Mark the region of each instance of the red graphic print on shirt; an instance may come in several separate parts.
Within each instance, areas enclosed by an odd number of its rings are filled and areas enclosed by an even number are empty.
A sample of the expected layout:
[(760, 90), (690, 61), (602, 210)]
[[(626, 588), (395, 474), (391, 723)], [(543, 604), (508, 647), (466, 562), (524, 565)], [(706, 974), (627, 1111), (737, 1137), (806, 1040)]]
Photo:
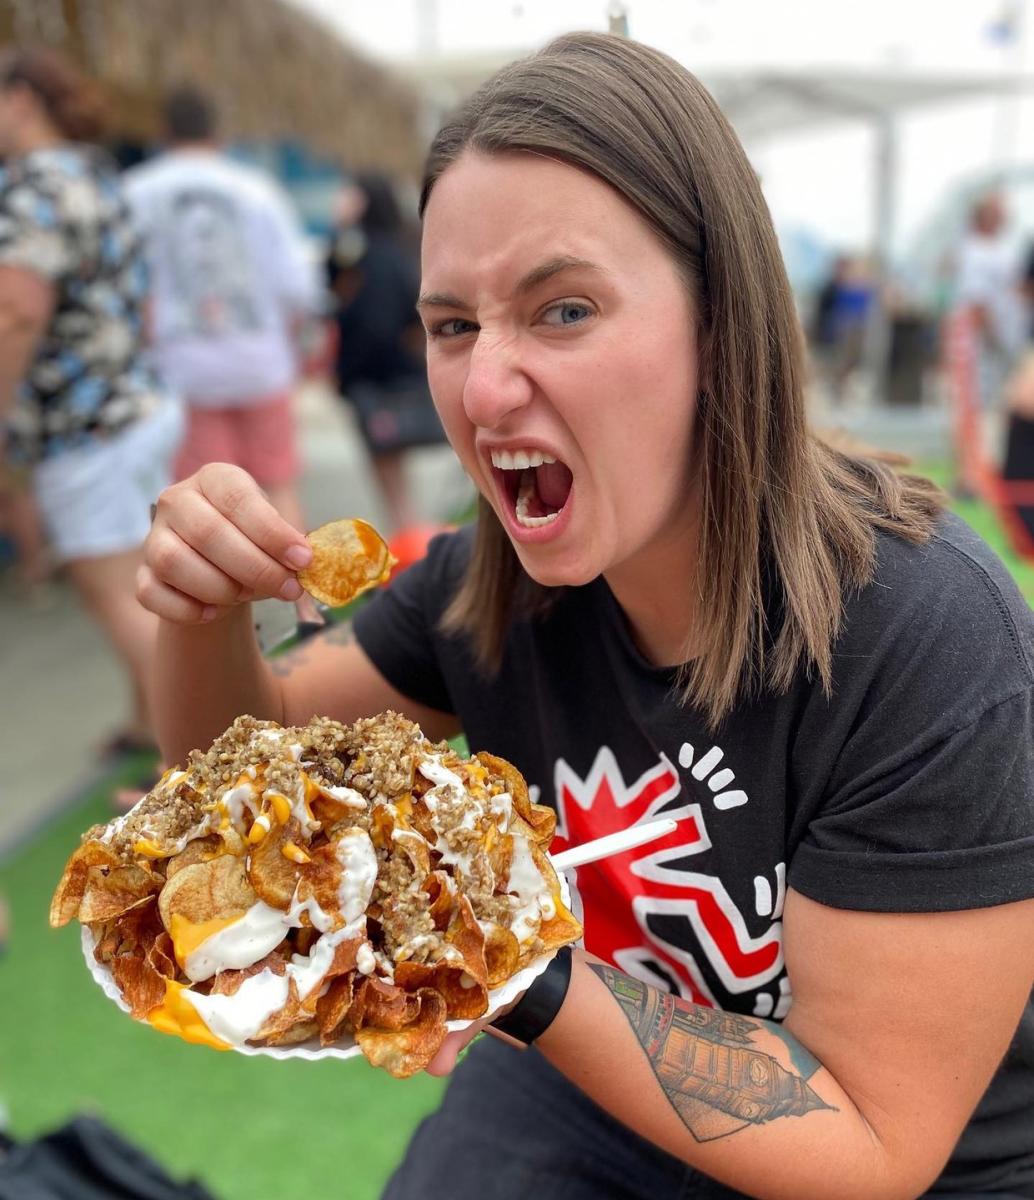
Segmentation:
[[(669, 991), (669, 983), (650, 966), (657, 963), (675, 980), (680, 995), (693, 1002), (721, 1006), (722, 998), (711, 993), (695, 957), (701, 952), (724, 989), (733, 994), (748, 992), (779, 977), (783, 964), (780, 921), (774, 921), (760, 937), (751, 937), (742, 914), (718, 877), (668, 865), (710, 849), (711, 842), (700, 803), (667, 806), (683, 791), (678, 772), (663, 753), (657, 765), (627, 786), (610, 747), (602, 747), (584, 781), (561, 759), (556, 762), (555, 779), (558, 825), (553, 852), (647, 821), (664, 808), (663, 815), (679, 822), (675, 830), (654, 842), (576, 869), (572, 874), (587, 949), (627, 973)], [(685, 917), (691, 931), (684, 948), (662, 938), (648, 924), (649, 915)]]

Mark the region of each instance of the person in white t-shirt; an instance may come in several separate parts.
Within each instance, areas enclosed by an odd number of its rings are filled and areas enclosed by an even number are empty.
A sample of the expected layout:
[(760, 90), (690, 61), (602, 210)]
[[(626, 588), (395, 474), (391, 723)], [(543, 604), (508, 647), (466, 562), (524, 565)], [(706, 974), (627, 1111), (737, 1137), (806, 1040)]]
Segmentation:
[(1005, 380), (1023, 348), (1025, 337), (1025, 310), (1020, 287), (1020, 262), (1006, 235), (1007, 212), (1001, 194), (993, 193), (980, 197), (971, 210), (969, 228), (959, 247), (955, 297), (956, 307), (969, 309), (977, 331), (978, 377), (981, 402), (986, 411), (1001, 400)]
[(219, 149), (214, 107), (198, 89), (184, 85), (170, 92), (163, 107), (168, 151), (127, 173), (126, 192), (145, 243), (151, 275), (150, 337), (157, 367), (165, 380), (187, 403), (188, 427), (176, 464), (176, 478), (185, 478), (210, 461), (229, 462), (247, 469), (261, 484), (279, 513), (304, 528), (297, 486), (300, 465), (292, 401), (299, 368), (293, 329), (318, 306), (318, 281), (301, 229), (285, 193), (262, 172), (232, 160)]

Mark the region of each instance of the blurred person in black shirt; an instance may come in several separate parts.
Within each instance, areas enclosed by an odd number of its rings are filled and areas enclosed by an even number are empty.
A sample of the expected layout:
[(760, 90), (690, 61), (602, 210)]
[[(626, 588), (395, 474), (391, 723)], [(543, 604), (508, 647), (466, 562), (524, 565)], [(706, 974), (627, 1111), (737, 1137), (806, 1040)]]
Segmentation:
[(417, 517), (406, 478), (405, 452), (412, 447), (444, 441), (427, 386), (423, 353), (424, 334), (414, 308), (419, 289), (419, 269), (415, 247), (407, 242), (402, 217), (391, 180), (374, 173), (358, 176), (354, 197), (361, 212), (353, 220), (347, 211), (332, 241), (327, 263), (327, 281), (337, 300), (335, 317), (338, 333), (335, 373), (339, 391), (353, 406), (394, 531), (415, 523)]

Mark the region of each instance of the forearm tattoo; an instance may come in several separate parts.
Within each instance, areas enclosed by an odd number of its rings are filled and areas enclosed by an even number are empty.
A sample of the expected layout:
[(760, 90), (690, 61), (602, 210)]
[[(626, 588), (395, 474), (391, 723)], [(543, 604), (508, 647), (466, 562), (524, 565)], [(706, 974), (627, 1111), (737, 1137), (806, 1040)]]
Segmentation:
[(805, 1081), (820, 1065), (804, 1048), (776, 1025), (763, 1026), (787, 1043), (796, 1070), (787, 1070), (773, 1056), (751, 1045), (760, 1024), (742, 1016), (687, 1003), (603, 964), (588, 964), (618, 1002), (646, 1054), (657, 1080), (684, 1124), (698, 1142), (714, 1140), (746, 1127), (822, 1109), (838, 1111), (821, 1099)]
[(288, 651), (269, 660), (269, 666), (275, 676), (285, 677), (291, 674), (308, 661), (313, 654), (318, 655), (323, 647), (330, 645), (345, 646), (355, 641), (355, 637), (350, 620), (327, 624), (326, 628)]

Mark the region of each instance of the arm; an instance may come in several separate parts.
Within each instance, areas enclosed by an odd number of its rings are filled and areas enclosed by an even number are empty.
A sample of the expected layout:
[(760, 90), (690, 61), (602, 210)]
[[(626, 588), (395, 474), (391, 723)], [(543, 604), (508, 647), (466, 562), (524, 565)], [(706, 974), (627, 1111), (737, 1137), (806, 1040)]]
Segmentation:
[(50, 281), (33, 271), (22, 267), (0, 265), (0, 417), (6, 416), (14, 405), (18, 385), (25, 377), (32, 363), (39, 343), (49, 325), (55, 302), (55, 289)]
[(270, 665), (263, 660), (253, 628), (250, 600), (266, 598), (296, 599), (301, 590), (293, 573), (312, 558), (305, 537), (282, 519), (246, 472), (223, 464), (212, 464), (161, 494), (136, 585), (140, 602), (160, 617), (151, 693), (156, 729), (164, 757), (170, 762), (182, 761), (191, 748), (206, 746), (242, 713), (287, 724), (305, 723), (316, 713), (346, 722), (390, 707), (417, 720), (432, 739), (451, 735), (458, 728), (454, 717), (411, 702), (388, 684), (344, 628), (335, 627)]
[[(791, 891), (784, 916), (787, 965), (794, 987), (794, 1004), (784, 1028), (753, 1018), (733, 1018), (733, 1027), (695, 1037), (696, 1021), (714, 1014), (657, 992), (606, 967), (578, 964), (569, 999), (539, 1044), (546, 1057), (613, 1114), (665, 1149), (733, 1186), (770, 1200), (816, 1200), (829, 1196), (831, 1178), (841, 1200), (907, 1200), (920, 1194), (938, 1174), (1012, 1038), (1034, 979), (1034, 901), (954, 914), (873, 914), (829, 909)], [(787, 1101), (776, 1109), (766, 1102), (774, 1078)], [(712, 1084), (713, 1091), (701, 1096), (700, 1081)], [(706, 1054), (691, 1055), (703, 1041)]]
[[(611, 1114), (641, 1135), (705, 1173), (765, 1200), (914, 1200), (939, 1173), (1015, 1032), (1034, 979), (1034, 900), (974, 911), (925, 914), (878, 914), (829, 909), (790, 891), (784, 917), (787, 966), (794, 985), (794, 1003), (785, 1025), (719, 1012), (671, 997), (579, 952), (575, 957), (570, 989), (558, 1016), (536, 1044), (548, 1060)], [(432, 1067), (448, 1070), (455, 1045)]]

